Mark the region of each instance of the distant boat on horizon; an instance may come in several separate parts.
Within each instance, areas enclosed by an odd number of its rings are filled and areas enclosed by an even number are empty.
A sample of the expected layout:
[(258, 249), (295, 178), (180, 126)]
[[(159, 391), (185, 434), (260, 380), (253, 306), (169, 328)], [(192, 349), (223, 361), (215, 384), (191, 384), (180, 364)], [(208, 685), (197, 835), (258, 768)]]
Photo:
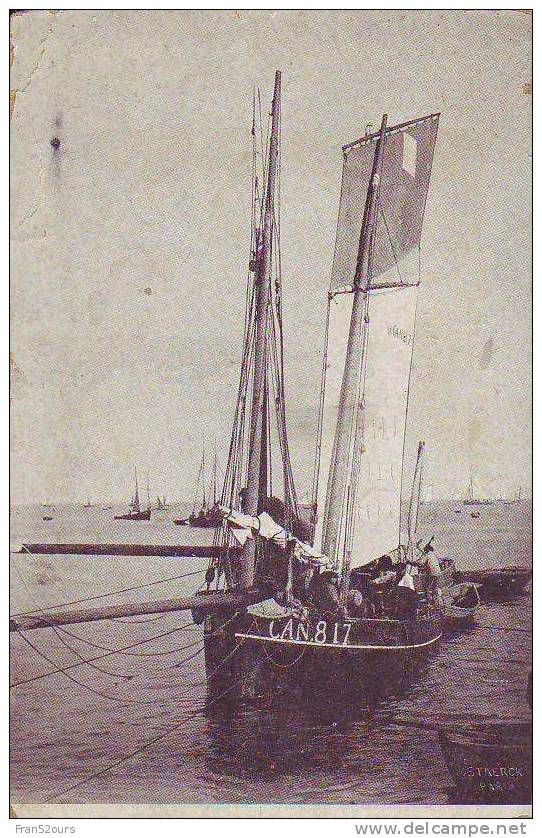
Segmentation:
[(502, 501), (505, 504), (514, 504), (519, 503), (523, 500), (522, 495), (522, 488), (523, 487), (519, 486), (511, 498), (503, 498)]
[(488, 498), (479, 498), (475, 497), (474, 490), (473, 479), (471, 475), (470, 480), (463, 503), (465, 505), (491, 505), (493, 502), (493, 500)]
[(113, 516), (115, 520), (125, 520), (148, 521), (151, 517), (151, 509), (149, 487), (147, 482), (147, 509), (142, 509), (140, 504), (137, 473), (137, 468), (134, 469), (135, 479), (135, 489), (128, 513)]
[[(205, 441), (203, 441), (202, 459), (200, 465), (192, 510), (188, 518), (178, 519), (173, 522), (178, 525), (184, 525), (188, 524), (193, 527), (202, 528), (216, 528), (222, 526), (223, 516), (218, 507), (218, 469), (217, 456), (215, 448), (211, 481), (207, 491), (206, 484)], [(201, 504), (198, 503), (200, 488), (202, 493), (201, 498)]]

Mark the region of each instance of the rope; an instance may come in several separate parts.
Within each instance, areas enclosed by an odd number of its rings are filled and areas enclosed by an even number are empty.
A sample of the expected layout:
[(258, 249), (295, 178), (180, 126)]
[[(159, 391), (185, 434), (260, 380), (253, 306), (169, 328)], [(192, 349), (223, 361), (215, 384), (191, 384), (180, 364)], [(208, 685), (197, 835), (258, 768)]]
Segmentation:
[(403, 522), (403, 497), (404, 471), (406, 447), (406, 439), (408, 420), (408, 414), (410, 402), (410, 392), (411, 388), (413, 364), (414, 348), (416, 336), (416, 331), (419, 303), (419, 295), (416, 293), (416, 299), (413, 326), (413, 337), (411, 347), (411, 351), (407, 384), (407, 388), (403, 440), (401, 461), (400, 484), (399, 528), (398, 535), (398, 544), (401, 545), (401, 534)]
[(135, 586), (130, 587), (107, 593), (96, 595), (51, 606), (37, 608), (32, 610), (16, 613), (10, 616), (17, 617), (29, 616), (36, 613), (46, 613), (48, 611), (60, 609), (72, 605), (80, 604), (121, 594), (138, 590), (176, 580), (191, 577), (204, 572), (202, 569), (195, 571)]
[[(142, 657), (155, 657), (170, 654), (176, 651), (180, 651), (180, 648), (166, 651), (146, 652), (125, 652), (124, 649), (130, 649), (132, 644), (126, 647), (121, 647), (121, 649), (114, 649), (104, 646), (72, 632), (64, 627), (57, 627), (62, 633), (90, 646), (105, 652), (109, 652), (113, 654), (123, 654), (127, 656)], [(192, 622), (190, 622), (165, 632), (147, 640), (140, 641), (132, 645), (136, 646), (178, 631), (183, 631), (192, 628), (200, 628)]]
[[(329, 339), (329, 333), (331, 306), (332, 297), (329, 292), (327, 298), (324, 339), (324, 347), (321, 372), (320, 385), (320, 394), (318, 414), (317, 433), (313, 470), (312, 491), (312, 501), (313, 513), (312, 518), (315, 519), (314, 513), (317, 509), (320, 471), (323, 428), (325, 401), (325, 395), (327, 379), (327, 366)], [(314, 540), (316, 522), (311, 519), (311, 526), (312, 540)]]
[[(94, 688), (79, 680), (71, 675), (64, 669), (59, 669), (58, 672), (64, 675), (67, 679), (91, 693), (98, 696), (109, 700), (118, 702), (126, 706), (131, 705), (143, 705), (156, 704), (156, 700), (147, 701), (137, 700), (132, 700), (110, 695)], [(33, 642), (28, 639), (24, 633), (19, 631), (18, 634), (27, 644), (32, 649), (41, 657), (49, 663), (55, 666), (55, 661), (50, 658), (37, 647)], [(77, 666), (83, 665), (80, 662)], [(17, 686), (18, 684), (12, 685)]]
[[(79, 781), (68, 788), (56, 793), (47, 799), (49, 802), (67, 794), (96, 779), (129, 760), (142, 753), (153, 745), (159, 742), (188, 723), (205, 710), (205, 708), (201, 708), (168, 729), (152, 738), (129, 753), (124, 755), (104, 768), (100, 769), (89, 776)], [(218, 696), (207, 703), (207, 708), (215, 704), (223, 698), (240, 684), (245, 682), (249, 676), (245, 676), (236, 680), (224, 691)], [(235, 652), (243, 645), (244, 641), (243, 639), (234, 650)], [(250, 676), (256, 669), (255, 665), (249, 674)]]

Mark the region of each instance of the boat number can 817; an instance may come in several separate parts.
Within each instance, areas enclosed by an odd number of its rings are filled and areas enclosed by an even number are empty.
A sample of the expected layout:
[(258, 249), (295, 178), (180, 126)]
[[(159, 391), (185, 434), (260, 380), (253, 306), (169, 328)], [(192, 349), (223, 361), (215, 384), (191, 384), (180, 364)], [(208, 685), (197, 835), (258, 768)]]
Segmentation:
[(322, 619), (310, 625), (290, 618), (284, 625), (277, 625), (277, 621), (271, 621), (269, 625), (269, 637), (276, 641), (307, 642), (321, 644), (327, 644), (347, 646), (351, 627), (351, 623), (328, 622)]

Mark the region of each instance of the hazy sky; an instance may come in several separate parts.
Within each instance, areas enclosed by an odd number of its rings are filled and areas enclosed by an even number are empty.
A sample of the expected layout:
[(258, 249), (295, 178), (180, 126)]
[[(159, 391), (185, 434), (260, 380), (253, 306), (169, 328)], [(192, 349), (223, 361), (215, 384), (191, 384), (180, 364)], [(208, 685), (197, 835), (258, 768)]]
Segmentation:
[(471, 463), (481, 491), (495, 494), (530, 485), (531, 124), (530, 15), (520, 12), (33, 12), (13, 19), (14, 60), (11, 87), (17, 90), (12, 121), (12, 500), (122, 499), (130, 493), (133, 463), (150, 472), (153, 492), (191, 498), (203, 435), (217, 438), (222, 462), (227, 450), (238, 378), (249, 236), (252, 87), (259, 83), (266, 104), (271, 98), (274, 70), (282, 69), (282, 232), (289, 429), (296, 477), (301, 494), (310, 486), (326, 291), (329, 283), (339, 196), (342, 144), (361, 136), (368, 121), (377, 126), (385, 110), (391, 124), (436, 111), (442, 112), (425, 222), (415, 368), (410, 410), (409, 451), (421, 437), (427, 442), (426, 480), (437, 494), (450, 495), (466, 484)]

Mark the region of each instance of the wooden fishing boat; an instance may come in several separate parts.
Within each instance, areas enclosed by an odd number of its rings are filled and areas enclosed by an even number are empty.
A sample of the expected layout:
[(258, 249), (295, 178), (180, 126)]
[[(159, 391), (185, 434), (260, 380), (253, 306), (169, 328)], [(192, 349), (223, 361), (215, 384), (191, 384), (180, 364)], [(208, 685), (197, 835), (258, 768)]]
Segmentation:
[[(281, 80), (277, 71), (272, 107), (270, 140), (262, 195), (255, 181), (247, 314), (240, 388), (221, 508), (225, 524), (219, 533), (225, 557), (209, 566), (210, 578), (229, 587), (261, 591), (260, 601), (235, 614), (215, 613), (205, 618), (205, 643), (208, 672), (227, 661), (238, 647), (249, 657), (272, 661), (293, 671), (329, 671), (339, 666), (363, 675), (375, 665), (404, 667), (411, 658), (434, 651), (442, 634), (443, 610), (438, 594), (439, 562), (415, 543), (422, 486), (423, 442), (419, 446), (407, 518), (402, 517), (403, 455), (416, 302), (420, 281), (417, 255), (438, 125), (437, 113), (390, 128), (384, 115), (380, 131), (343, 147), (343, 183), (331, 287), (329, 293), (309, 538), (300, 538), (300, 509), (292, 477), (286, 429), (282, 359), (281, 280), (271, 256), (280, 246), (275, 220)], [(284, 491), (283, 509), (270, 512), (271, 408), (275, 407)], [(236, 537), (242, 540), (241, 556), (233, 562), (227, 554)], [(249, 430), (245, 449), (240, 414)], [(241, 412), (249, 402), (252, 411), (245, 419)], [(196, 610), (194, 619), (202, 619), (204, 611)], [(268, 395), (271, 381), (275, 398)]]
[[(266, 159), (261, 160), (261, 123), (257, 131), (256, 98), (253, 103), (253, 202), (242, 363), (229, 452), (219, 508), (221, 519), (207, 552), (206, 588), (191, 597), (88, 609), (82, 612), (18, 616), (12, 630), (190, 609), (196, 622), (203, 622), (208, 681), (212, 688), (218, 668), (239, 686), (248, 667), (269, 665), (290, 677), (347, 671), (356, 685), (382, 672), (398, 673), (436, 649), (443, 630), (444, 611), (438, 591), (443, 574), (454, 572), (451, 563), (441, 566), (430, 542), (419, 539), (418, 526), (425, 443), (420, 443), (411, 481), (404, 473), (404, 447), (419, 279), (419, 250), (439, 115), (433, 114), (388, 128), (385, 115), (379, 131), (343, 147), (343, 179), (331, 286), (328, 293), (315, 464), (309, 522), (304, 520), (295, 488), (287, 432), (284, 375), (278, 176), (281, 76), (276, 72)], [(137, 490), (128, 516), (118, 516), (132, 521), (141, 512)], [(411, 485), (407, 515), (401, 502), (407, 485)], [(335, 679), (335, 685), (342, 689), (345, 679)]]
[(448, 588), (443, 588), (443, 595), (445, 622), (447, 626), (461, 626), (472, 622), (481, 605), (480, 597), (477, 584), (471, 583), (462, 583)]
[(454, 781), (461, 803), (499, 803), (528, 804), (532, 803), (532, 723), (496, 723), (492, 724), (478, 724), (457, 730), (439, 729), (438, 736), (445, 763)]
[(147, 509), (142, 509), (140, 504), (137, 473), (137, 469), (134, 469), (135, 477), (135, 489), (131, 504), (128, 512), (124, 514), (115, 515), (114, 520), (139, 521), (149, 521), (151, 517), (151, 509), (149, 487), (147, 483)]
[(532, 578), (532, 568), (521, 566), (510, 566), (510, 567), (468, 571), (457, 571), (455, 577), (457, 582), (470, 582), (479, 585), (485, 597), (501, 599), (521, 593)]

